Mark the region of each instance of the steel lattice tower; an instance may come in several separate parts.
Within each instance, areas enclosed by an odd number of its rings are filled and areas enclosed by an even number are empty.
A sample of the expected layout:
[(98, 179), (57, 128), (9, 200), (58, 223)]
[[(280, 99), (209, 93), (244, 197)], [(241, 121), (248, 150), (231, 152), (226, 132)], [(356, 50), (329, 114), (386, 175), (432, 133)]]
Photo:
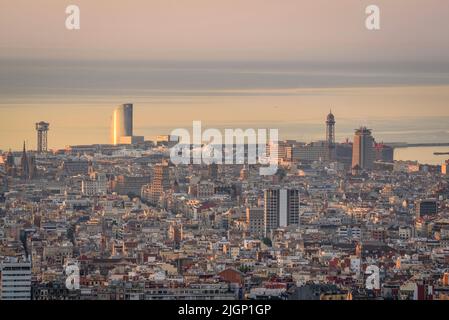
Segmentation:
[(47, 152), (47, 133), (49, 129), (49, 123), (47, 123), (42, 121), (37, 123), (36, 122), (37, 140), (37, 151), (38, 153)]
[(329, 160), (333, 160), (334, 151), (335, 145), (335, 125), (336, 123), (335, 118), (331, 110), (327, 117), (326, 122), (326, 138), (328, 146), (329, 152), (328, 150), (329, 156), (328, 154)]

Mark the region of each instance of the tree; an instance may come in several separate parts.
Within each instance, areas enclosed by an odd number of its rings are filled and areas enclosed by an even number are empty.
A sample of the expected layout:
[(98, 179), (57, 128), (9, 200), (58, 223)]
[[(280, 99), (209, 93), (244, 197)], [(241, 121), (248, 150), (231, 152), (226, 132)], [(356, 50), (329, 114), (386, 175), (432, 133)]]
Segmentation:
[(262, 239), (262, 242), (267, 246), (271, 247), (272, 246), (272, 242), (271, 239), (270, 239), (266, 237)]

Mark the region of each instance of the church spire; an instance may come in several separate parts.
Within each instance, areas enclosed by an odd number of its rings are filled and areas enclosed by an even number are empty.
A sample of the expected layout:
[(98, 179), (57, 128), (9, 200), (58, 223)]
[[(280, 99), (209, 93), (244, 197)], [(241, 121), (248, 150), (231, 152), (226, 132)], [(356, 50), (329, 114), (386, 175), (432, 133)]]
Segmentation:
[(21, 159), (21, 172), (22, 178), (27, 179), (28, 179), (29, 175), (29, 164), (26, 149), (26, 145), (24, 140), (23, 145), (23, 151)]

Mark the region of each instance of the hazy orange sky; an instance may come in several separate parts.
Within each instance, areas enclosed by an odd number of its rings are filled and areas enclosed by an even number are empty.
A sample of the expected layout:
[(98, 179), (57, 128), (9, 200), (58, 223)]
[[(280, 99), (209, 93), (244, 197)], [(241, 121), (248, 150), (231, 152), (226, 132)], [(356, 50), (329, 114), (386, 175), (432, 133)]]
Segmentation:
[[(446, 37), (449, 26), (449, 2), (445, 0), (289, 0), (131, 0), (124, 1), (106, 0), (79, 0), (73, 1), (51, 0), (2, 0), (0, 14), (0, 57), (15, 57), (90, 58), (125, 59), (226, 59), (256, 59), (347, 60), (414, 60), (433, 59), (449, 61), (449, 42)], [(365, 29), (365, 7), (371, 4), (378, 4), (381, 10), (381, 32), (371, 32)], [(76, 3), (81, 9), (81, 31), (69, 31), (65, 29), (65, 7)]]
[[(449, 1), (445, 0), (281, 0), (130, 0), (126, 1), (86, 0), (69, 1), (55, 0), (1, 0), (0, 21), (0, 149), (20, 148), (22, 140), (27, 140), (33, 149), (35, 142), (34, 122), (42, 120), (51, 122), (50, 147), (62, 147), (66, 144), (108, 142), (110, 115), (116, 104), (135, 102), (135, 133), (152, 137), (158, 133), (167, 133), (170, 127), (189, 126), (192, 120), (199, 120), (215, 126), (250, 125), (279, 126), (281, 136), (308, 140), (320, 138), (323, 118), (331, 107), (338, 117), (340, 139), (350, 134), (352, 128), (361, 124), (369, 125), (386, 139), (404, 139), (392, 131), (408, 132), (417, 124), (425, 126), (420, 129), (428, 135), (424, 139), (446, 139), (449, 132), (444, 120), (449, 118), (449, 42), (446, 37), (449, 26)], [(76, 3), (81, 9), (81, 31), (68, 31), (65, 27), (65, 7)], [(365, 7), (371, 4), (379, 5), (381, 12), (381, 30), (373, 32), (365, 28)], [(435, 133), (435, 118), (439, 121)]]

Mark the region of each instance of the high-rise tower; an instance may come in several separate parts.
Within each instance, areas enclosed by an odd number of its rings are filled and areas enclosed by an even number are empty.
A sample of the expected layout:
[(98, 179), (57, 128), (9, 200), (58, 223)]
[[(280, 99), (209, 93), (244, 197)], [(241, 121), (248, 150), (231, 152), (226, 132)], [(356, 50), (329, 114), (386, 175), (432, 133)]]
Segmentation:
[(47, 152), (47, 133), (49, 129), (49, 123), (42, 121), (37, 123), (36, 122), (37, 140), (37, 151), (38, 153)]
[(2, 276), (0, 279), (0, 300), (31, 300), (31, 293), (32, 269), (30, 261), (17, 258), (18, 257), (7, 257), (4, 261), (0, 263), (0, 269)]
[(353, 147), (353, 151), (352, 166), (354, 169), (357, 165), (361, 169), (369, 170), (373, 169), (374, 159), (375, 155), (374, 148), (374, 139), (371, 134), (371, 130), (365, 127), (361, 127), (355, 131)]
[(129, 103), (125, 104), (119, 106), (114, 110), (112, 118), (112, 124), (111, 128), (112, 132), (112, 137), (111, 141), (114, 145), (119, 144), (122, 137), (133, 137), (133, 104)]
[(156, 205), (159, 203), (160, 198), (162, 194), (170, 189), (170, 180), (169, 167), (167, 162), (156, 164), (153, 168), (153, 174), (152, 179), (152, 183), (143, 188), (142, 193), (143, 197), (147, 199), (151, 204)]
[(269, 237), (272, 230), (274, 230), (280, 227), (286, 227), (292, 225), (299, 225), (299, 213), (300, 201), (299, 190), (295, 189), (268, 189), (264, 191), (264, 218), (265, 236)]

